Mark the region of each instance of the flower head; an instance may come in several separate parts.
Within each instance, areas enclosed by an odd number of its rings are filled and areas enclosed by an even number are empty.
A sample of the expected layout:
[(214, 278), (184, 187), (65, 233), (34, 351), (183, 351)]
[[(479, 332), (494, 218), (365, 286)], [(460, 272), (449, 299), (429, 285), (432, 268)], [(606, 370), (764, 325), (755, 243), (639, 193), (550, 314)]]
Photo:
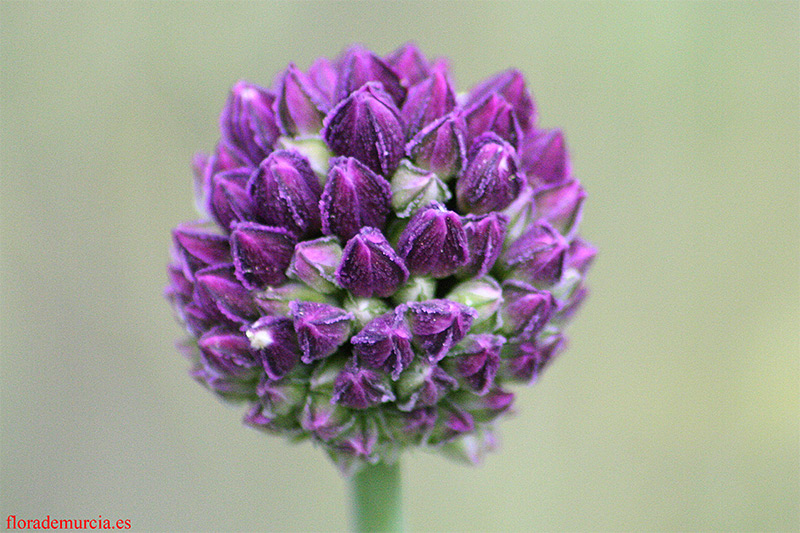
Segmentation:
[(173, 232), (173, 256), (166, 295), (190, 338), (180, 346), (192, 363), (191, 375), (225, 400), (249, 403), (244, 419), (247, 425), (294, 439), (309, 438), (318, 443), (343, 470), (352, 470), (365, 462), (390, 461), (407, 446), (429, 446), (453, 457), (475, 462), (495, 446), (494, 423), (511, 409), (514, 396), (506, 385), (533, 382), (566, 344), (564, 328), (587, 295), (585, 276), (597, 251), (578, 235), (586, 192), (573, 174), (562, 131), (538, 127), (535, 105), (521, 72), (512, 69), (497, 74), (459, 96), (446, 61), (430, 61), (411, 43), (383, 57), (357, 45), (335, 60), (318, 59), (306, 71), (291, 63), (268, 88), (240, 80), (231, 90), (220, 118), (220, 140), (212, 152), (193, 159), (197, 203), (206, 219), (179, 225)]

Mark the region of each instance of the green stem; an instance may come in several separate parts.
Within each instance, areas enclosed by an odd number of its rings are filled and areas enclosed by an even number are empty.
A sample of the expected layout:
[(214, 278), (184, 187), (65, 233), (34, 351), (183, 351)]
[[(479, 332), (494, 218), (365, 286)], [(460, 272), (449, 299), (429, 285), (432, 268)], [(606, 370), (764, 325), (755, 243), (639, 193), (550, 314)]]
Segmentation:
[(366, 532), (402, 532), (404, 529), (402, 509), (401, 479), (399, 462), (389, 465), (382, 463), (365, 466), (352, 476), (350, 483), (352, 510), (351, 518), (353, 531), (361, 533)]

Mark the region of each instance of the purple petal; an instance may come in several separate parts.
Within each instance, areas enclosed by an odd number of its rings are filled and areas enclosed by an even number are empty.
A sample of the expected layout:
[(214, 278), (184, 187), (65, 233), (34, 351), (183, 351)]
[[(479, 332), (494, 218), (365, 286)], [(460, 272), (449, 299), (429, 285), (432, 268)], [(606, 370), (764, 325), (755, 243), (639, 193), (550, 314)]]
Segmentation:
[(288, 271), (288, 276), (301, 280), (316, 291), (324, 293), (331, 293), (338, 289), (335, 283), (335, 272), (341, 262), (342, 250), (337, 238), (332, 236), (297, 243)]
[(207, 200), (209, 212), (223, 229), (228, 229), (232, 223), (249, 219), (252, 215), (251, 199), (247, 192), (247, 183), (252, 172), (250, 168), (239, 168), (232, 170), (220, 172), (212, 176), (209, 187), (210, 191)]
[(320, 94), (308, 78), (294, 64), (290, 64), (283, 74), (279, 81), (277, 97), (274, 104), (274, 109), (279, 124), (283, 132), (287, 135), (292, 136), (315, 134), (320, 131), (327, 106), (324, 95)]
[(587, 242), (580, 237), (576, 237), (570, 244), (566, 254), (565, 263), (565, 268), (573, 268), (577, 270), (583, 275), (587, 272), (597, 254), (597, 250)]
[(555, 282), (561, 277), (567, 244), (564, 238), (547, 222), (540, 220), (530, 230), (509, 246), (502, 260), (507, 267), (514, 269), (531, 282)]
[(369, 226), (381, 229), (385, 224), (387, 216), (391, 210), (391, 189), (389, 183), (353, 157), (336, 158), (331, 161), (331, 166), (320, 202), (322, 230), (326, 234), (334, 234), (346, 241), (358, 233), (361, 228)]
[(513, 336), (511, 340), (518, 341), (533, 338), (549, 322), (555, 307), (555, 300), (550, 292), (536, 289), (536, 288), (523, 282), (512, 280), (507, 280), (502, 284), (504, 303), (502, 308), (503, 318), (503, 331)]
[(406, 153), (419, 167), (436, 172), (443, 180), (458, 175), (466, 162), (466, 149), (465, 145), (466, 125), (460, 112), (453, 112), (438, 119), (427, 125), (415, 135), (407, 144), (405, 148)]
[(334, 386), (334, 392), (331, 402), (340, 405), (357, 409), (365, 409), (374, 405), (391, 401), (395, 399), (390, 387), (383, 381), (379, 374), (369, 369), (360, 367), (351, 360), (337, 377)]
[(308, 68), (308, 77), (322, 96), (323, 96), (328, 107), (334, 103), (335, 93), (337, 81), (337, 73), (335, 68), (327, 58), (319, 58)]
[(396, 73), (382, 60), (370, 51), (358, 46), (353, 46), (347, 51), (342, 59), (336, 93), (336, 100), (341, 101), (369, 82), (380, 82), (384, 91), (390, 95), (397, 106), (401, 105), (406, 96), (406, 91)]
[(412, 137), (426, 125), (452, 111), (456, 104), (455, 94), (451, 82), (445, 69), (440, 67), (435, 69), (430, 76), (410, 88), (406, 99), (401, 109), (401, 115), (405, 123), (408, 137)]
[(376, 173), (386, 176), (392, 175), (402, 157), (405, 140), (404, 130), (399, 112), (391, 98), (376, 83), (367, 83), (336, 106), (325, 119), (322, 137), (333, 152), (339, 155), (355, 157)]
[(274, 94), (256, 85), (243, 81), (239, 81), (232, 88), (226, 105), (220, 117), (220, 129), (223, 142), (235, 146), (245, 153), (253, 165), (258, 165), (269, 153), (280, 134), (272, 108), (275, 98)]
[(527, 131), (537, 120), (536, 110), (530, 94), (526, 86), (524, 77), (520, 71), (515, 69), (508, 69), (481, 83), (470, 91), (467, 101), (467, 107), (491, 94), (496, 94), (503, 97), (513, 108), (522, 128)]
[(197, 286), (212, 300), (223, 315), (237, 322), (246, 323), (258, 316), (257, 308), (248, 290), (244, 288), (234, 274), (234, 265), (222, 265), (199, 270), (196, 274)]
[(469, 254), (469, 261), (459, 270), (459, 274), (463, 277), (475, 278), (485, 276), (491, 269), (502, 251), (508, 219), (504, 215), (494, 212), (483, 216), (467, 215), (465, 219), (464, 229), (467, 239)]
[(477, 312), (467, 306), (448, 300), (439, 299), (422, 302), (410, 302), (404, 306), (405, 314), (415, 343), (430, 361), (439, 361), (447, 354), (451, 347), (463, 339), (469, 330), (473, 321), (477, 316)]
[(216, 329), (204, 334), (198, 341), (198, 345), (201, 351), (203, 362), (215, 371), (234, 377), (248, 379), (254, 377), (253, 368), (260, 365), (250, 348), (250, 344), (246, 337), (240, 333), (232, 333), (224, 330)]
[(532, 132), (524, 138), (520, 152), (521, 156), (521, 168), (527, 176), (529, 182), (534, 186), (544, 184), (559, 183), (571, 176), (571, 164), (561, 130), (553, 129), (551, 130), (540, 130)]
[(472, 389), (479, 395), (484, 395), (492, 388), (500, 363), (500, 352), (505, 341), (503, 337), (486, 334), (468, 336), (463, 343), (451, 353), (455, 358), (455, 367), (459, 375), (463, 377)]
[(478, 138), (485, 133), (494, 133), (504, 140), (517, 147), (522, 139), (522, 132), (516, 115), (511, 104), (502, 97), (495, 94), (490, 95), (465, 110), (465, 119), (467, 127), (467, 145), (469, 146)]
[(488, 133), (476, 141), (470, 150), (468, 166), (456, 183), (456, 196), (459, 208), (463, 212), (484, 214), (507, 207), (517, 197), (525, 181), (518, 175), (516, 153), (513, 147), (492, 133)]
[(352, 337), (353, 350), (358, 360), (374, 368), (382, 369), (392, 375), (392, 379), (398, 379), (402, 371), (410, 364), (414, 357), (410, 342), (411, 334), (401, 316), (394, 312), (390, 312), (373, 319), (356, 335)]
[(422, 53), (414, 43), (406, 43), (386, 57), (385, 61), (398, 75), (402, 84), (407, 87), (415, 85), (430, 75), (430, 66)]
[(587, 194), (578, 180), (571, 179), (564, 182), (544, 187), (536, 190), (534, 198), (538, 216), (549, 222), (560, 234), (568, 238), (576, 231), (580, 221), (583, 203)]
[(332, 355), (344, 343), (348, 340), (350, 334), (353, 315), (337, 307), (321, 303), (298, 301), (290, 302), (290, 311), (297, 337), (298, 343), (303, 352), (302, 361), (307, 364)]
[(533, 384), (544, 369), (565, 346), (565, 341), (562, 335), (555, 335), (541, 341), (526, 342), (519, 345), (516, 350), (517, 356), (503, 361), (504, 365), (503, 371), (507, 378), (529, 384)]
[(177, 255), (180, 259), (184, 274), (188, 280), (193, 281), (196, 271), (205, 267), (231, 263), (230, 247), (227, 236), (219, 234), (216, 228), (210, 227), (201, 222), (180, 224), (172, 233)]
[(403, 258), (410, 273), (420, 275), (429, 275), (439, 279), (452, 274), (469, 260), (469, 253), (466, 236), (459, 216), (454, 212), (448, 210), (438, 203), (419, 210), (411, 219), (401, 234), (398, 243), (398, 254)]
[(254, 290), (269, 285), (279, 285), (286, 280), (285, 272), (291, 260), (295, 248), (296, 240), (292, 234), (285, 229), (260, 225), (254, 222), (236, 223), (230, 237), (236, 276), (247, 289)]
[(254, 322), (246, 332), (252, 348), (257, 351), (267, 376), (273, 380), (279, 380), (296, 366), (299, 360), (300, 349), (297, 343), (297, 339), (292, 319), (286, 317), (274, 316), (265, 316)]
[(336, 279), (339, 284), (358, 297), (370, 297), (374, 296), (385, 297), (391, 296), (398, 288), (408, 280), (409, 273), (402, 259), (397, 255), (381, 232), (374, 228), (366, 227), (348, 241), (344, 249), (341, 262), (336, 272)]
[(267, 225), (285, 228), (301, 238), (309, 236), (320, 231), (319, 201), (322, 188), (307, 159), (298, 152), (291, 150), (279, 150), (272, 153), (261, 164), (249, 181), (248, 190), (254, 201), (255, 210), (259, 220)]

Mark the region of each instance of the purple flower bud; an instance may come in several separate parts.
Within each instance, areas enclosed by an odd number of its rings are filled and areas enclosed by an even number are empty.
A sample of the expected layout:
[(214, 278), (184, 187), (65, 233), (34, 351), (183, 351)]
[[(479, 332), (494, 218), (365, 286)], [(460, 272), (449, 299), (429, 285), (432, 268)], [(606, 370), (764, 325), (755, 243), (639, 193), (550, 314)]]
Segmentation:
[(253, 174), (248, 184), (248, 190), (254, 201), (254, 207), (259, 220), (267, 225), (285, 228), (301, 238), (317, 233), (320, 228), (319, 200), (322, 192), (322, 188), (307, 159), (295, 151), (279, 150), (270, 154)]
[(196, 270), (211, 266), (215, 266), (231, 262), (230, 248), (227, 236), (222, 235), (215, 229), (200, 222), (180, 224), (173, 232), (173, 240), (177, 256), (180, 260), (184, 275), (188, 280), (193, 281)]
[(337, 405), (331, 405), (327, 395), (310, 395), (307, 400), (300, 419), (301, 427), (323, 441), (329, 441), (339, 436), (353, 426), (355, 419), (351, 411)]
[(287, 279), (285, 273), (293, 254), (296, 240), (290, 232), (282, 228), (265, 226), (250, 222), (234, 223), (230, 240), (236, 276), (247, 289), (254, 290), (269, 285), (279, 285)]
[(394, 101), (395, 105), (399, 106), (405, 99), (406, 91), (396, 73), (382, 60), (370, 51), (358, 46), (354, 46), (346, 51), (341, 63), (336, 93), (336, 100), (340, 101), (350, 95), (369, 82), (380, 82), (384, 90)]
[(421, 81), (409, 89), (407, 97), (401, 109), (401, 115), (406, 125), (407, 137), (412, 137), (427, 124), (445, 115), (453, 110), (456, 104), (456, 97), (444, 65), (434, 70), (429, 77)]
[(325, 98), (325, 102), (329, 106), (334, 103), (335, 93), (337, 81), (337, 73), (335, 68), (327, 58), (319, 58), (308, 68), (308, 77), (321, 95)]
[(433, 202), (444, 203), (452, 197), (449, 189), (434, 172), (427, 171), (413, 166), (407, 160), (403, 160), (391, 180), (391, 204), (398, 217), (405, 218), (414, 214), (419, 208), (429, 205)]
[(558, 183), (570, 177), (571, 173), (571, 164), (561, 130), (553, 129), (551, 130), (536, 130), (532, 132), (523, 139), (521, 152), (521, 168), (527, 176), (529, 183), (535, 186), (545, 184)]
[(503, 367), (501, 371), (506, 379), (529, 384), (533, 384), (544, 369), (565, 346), (565, 340), (562, 335), (556, 334), (540, 340), (525, 342), (516, 347), (513, 357), (503, 360)]
[(300, 135), (316, 134), (320, 131), (328, 104), (304, 73), (297, 69), (294, 64), (290, 64), (279, 80), (277, 97), (274, 104), (275, 115), (282, 130), (285, 134), (294, 137)]
[(405, 148), (406, 153), (414, 162), (419, 167), (433, 171), (443, 180), (447, 180), (459, 174), (466, 161), (466, 149), (465, 144), (466, 124), (460, 112), (453, 112), (434, 121), (422, 128), (407, 144)]
[(544, 187), (536, 190), (534, 198), (538, 216), (549, 222), (559, 233), (569, 239), (577, 229), (581, 218), (583, 202), (586, 196), (586, 192), (577, 180), (571, 179), (561, 183)]
[(465, 120), (467, 128), (467, 145), (469, 146), (482, 135), (489, 132), (494, 133), (517, 148), (522, 138), (522, 132), (516, 115), (511, 104), (502, 97), (495, 94), (490, 95), (466, 109), (465, 114)]
[(221, 135), (223, 142), (235, 146), (247, 155), (253, 165), (258, 165), (270, 152), (274, 143), (280, 134), (273, 111), (273, 105), (275, 98), (273, 93), (256, 85), (243, 81), (238, 81), (232, 88), (226, 105), (220, 117), (220, 123)]
[(173, 306), (181, 308), (190, 302), (192, 298), (193, 288), (193, 283), (187, 279), (181, 268), (175, 265), (169, 265), (167, 269), (169, 284), (165, 290), (165, 296), (169, 299)]
[(512, 146), (492, 133), (487, 133), (473, 144), (468, 157), (469, 163), (464, 173), (459, 177), (456, 187), (456, 196), (460, 211), (478, 214), (484, 214), (507, 207), (518, 195), (525, 181), (517, 173), (516, 152)]
[(198, 364), (190, 370), (189, 374), (193, 378), (227, 401), (236, 402), (251, 400), (255, 398), (255, 382), (251, 379), (245, 380), (223, 373), (218, 372), (208, 366)]
[(336, 272), (336, 279), (339, 284), (358, 297), (370, 297), (374, 296), (387, 297), (391, 295), (408, 279), (409, 273), (403, 262), (379, 230), (370, 227), (366, 227), (348, 241), (344, 249), (341, 262)]
[(502, 284), (504, 303), (502, 310), (503, 318), (503, 332), (512, 336), (510, 340), (515, 342), (532, 338), (541, 330), (551, 317), (555, 307), (555, 302), (551, 293), (537, 289), (523, 282), (512, 280), (507, 280)]
[(467, 99), (467, 108), (490, 94), (496, 94), (503, 97), (513, 108), (521, 126), (526, 131), (535, 123), (537, 118), (534, 104), (526, 85), (524, 77), (520, 71), (515, 69), (508, 69), (483, 82), (471, 90)]
[(397, 385), (398, 395), (398, 410), (409, 411), (423, 407), (435, 406), (448, 392), (458, 388), (458, 382), (435, 363), (417, 360), (414, 364), (405, 371), (400, 378)]
[(440, 361), (455, 344), (462, 340), (469, 330), (473, 321), (478, 316), (476, 311), (464, 305), (449, 300), (437, 299), (424, 302), (411, 302), (404, 306), (405, 315), (412, 335), (413, 342), (431, 362)]
[(398, 253), (405, 261), (407, 267), (412, 274), (429, 275), (439, 279), (452, 274), (469, 260), (469, 253), (466, 236), (459, 215), (446, 209), (440, 204), (433, 204), (417, 211), (399, 237), (398, 246)]
[(344, 242), (358, 233), (360, 229), (366, 226), (382, 228), (390, 211), (391, 191), (389, 183), (353, 157), (341, 157), (331, 160), (332, 165), (319, 203), (320, 207), (323, 233), (338, 235)]
[(464, 230), (467, 238), (469, 253), (469, 261), (459, 271), (460, 277), (475, 278), (483, 276), (490, 271), (502, 251), (507, 224), (507, 216), (493, 212), (486, 215), (477, 216), (468, 214), (465, 218)]
[(376, 83), (367, 83), (338, 104), (325, 118), (322, 136), (331, 150), (338, 155), (355, 157), (376, 173), (391, 177), (403, 155), (405, 136), (401, 118), (398, 109), (390, 97)]
[(474, 333), (488, 331), (495, 331), (502, 323), (499, 312), (503, 301), (501, 288), (495, 279), (488, 276), (480, 279), (464, 282), (457, 285), (447, 294), (446, 299), (461, 303), (477, 311), (477, 315), (470, 330)]
[(252, 348), (258, 353), (267, 376), (273, 380), (279, 380), (296, 366), (299, 360), (300, 349), (298, 343), (292, 319), (280, 316), (265, 316), (254, 322), (246, 332)]
[(280, 417), (295, 414), (304, 404), (308, 391), (308, 385), (301, 379), (291, 379), (287, 377), (278, 381), (274, 381), (265, 377), (264, 375), (256, 390), (264, 408), (262, 412), (268, 413), (273, 417)]
[(338, 289), (335, 283), (335, 272), (341, 262), (342, 250), (337, 238), (328, 236), (309, 241), (300, 242), (296, 246), (287, 273), (291, 277), (302, 281), (315, 290), (324, 293), (332, 293)]
[(473, 417), (466, 411), (457, 405), (448, 401), (448, 405), (440, 407), (436, 425), (430, 437), (429, 443), (433, 445), (450, 442), (459, 437), (475, 430), (475, 425)]
[(385, 61), (398, 75), (402, 84), (407, 87), (415, 85), (430, 75), (430, 66), (422, 53), (416, 45), (412, 43), (406, 43), (386, 57)]
[(244, 168), (220, 172), (212, 176), (209, 186), (209, 194), (207, 200), (208, 211), (224, 230), (230, 228), (231, 223), (249, 219), (252, 215), (251, 201), (247, 191), (247, 183), (251, 174), (251, 169)]
[(337, 377), (334, 386), (334, 393), (330, 403), (358, 409), (364, 409), (382, 403), (393, 401), (395, 397), (388, 383), (383, 380), (380, 375), (372, 370), (358, 366), (352, 359)]
[(201, 354), (201, 361), (214, 372), (243, 380), (253, 380), (257, 375), (255, 370), (260, 364), (250, 349), (250, 345), (246, 337), (240, 333), (232, 333), (219, 328), (216, 328), (205, 333), (198, 341)]
[(529, 282), (556, 282), (561, 276), (567, 244), (563, 237), (545, 221), (540, 220), (528, 232), (523, 235), (508, 248), (503, 257), (502, 262), (509, 268), (515, 269)]
[(411, 333), (403, 320), (401, 315), (396, 312), (389, 312), (378, 317), (369, 322), (358, 334), (352, 337), (353, 351), (358, 360), (373, 368), (383, 369), (386, 373), (391, 373), (392, 379), (397, 380), (401, 373), (413, 361), (414, 353), (411, 347)]
[(359, 459), (368, 463), (375, 463), (379, 459), (374, 451), (380, 435), (377, 424), (374, 419), (366, 417), (359, 420), (333, 443), (335, 451), (329, 450), (334, 460), (345, 475), (351, 474), (357, 467), (354, 459)]
[(471, 414), (476, 422), (483, 424), (488, 423), (493, 421), (501, 415), (511, 410), (515, 395), (496, 386), (489, 390), (486, 394), (481, 396), (465, 392), (454, 395), (453, 399), (454, 403), (456, 402)]
[(484, 395), (492, 388), (500, 363), (500, 352), (505, 342), (505, 338), (495, 335), (479, 334), (468, 336), (449, 353), (454, 359), (447, 358), (447, 362), (452, 364), (457, 374), (465, 380), (470, 387), (479, 395)]
[(325, 358), (331, 355), (344, 343), (348, 340), (350, 334), (353, 315), (339, 308), (322, 303), (295, 301), (290, 303), (290, 314), (293, 320), (298, 342), (303, 354), (301, 360), (308, 365), (314, 361)]
[(438, 410), (434, 407), (421, 407), (413, 410), (401, 417), (402, 423), (400, 430), (401, 434), (407, 438), (410, 438), (413, 443), (418, 444), (426, 441), (434, 428), (438, 417)]
[[(236, 278), (233, 265), (220, 265), (199, 270), (195, 275), (197, 285), (196, 290), (202, 291), (201, 301), (213, 302), (222, 314), (231, 320), (241, 323), (246, 323), (258, 316), (258, 312), (248, 290)], [(205, 307), (209, 307), (206, 302)]]
[(473, 432), (469, 434), (464, 435), (457, 439), (443, 444), (440, 449), (443, 454), (453, 460), (471, 465), (477, 465), (481, 464), (486, 454), (496, 450), (499, 444), (491, 426), (482, 425)]
[(580, 237), (573, 239), (568, 248), (565, 260), (565, 268), (571, 268), (576, 270), (582, 274), (586, 273), (591, 265), (597, 253), (595, 248)]

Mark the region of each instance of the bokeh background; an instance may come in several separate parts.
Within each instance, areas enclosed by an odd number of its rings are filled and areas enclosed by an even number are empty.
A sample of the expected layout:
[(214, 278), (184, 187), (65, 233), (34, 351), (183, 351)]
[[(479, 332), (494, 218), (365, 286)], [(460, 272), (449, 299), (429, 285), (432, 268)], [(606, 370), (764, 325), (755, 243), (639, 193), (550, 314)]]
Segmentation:
[(404, 467), (407, 522), (416, 531), (797, 530), (800, 526), (800, 268), (799, 61), (800, 9), (797, 2), (244, 2), (12, 2), (0, 0), (0, 219), (1, 428), (0, 517), (128, 518), (136, 531), (339, 530), (347, 527), (346, 486), (321, 452), (308, 444), (294, 446), (240, 426), (241, 409), (224, 406), (186, 376), (186, 363), (172, 346), (181, 333), (162, 297), (171, 227), (194, 216), (190, 163), (193, 153), (214, 147), (218, 115), (230, 85), (241, 77), (266, 85), (290, 60), (305, 68), (319, 55), (333, 56), (354, 41), (384, 54), (412, 39), (431, 57), (449, 56), (460, 89), (511, 65), (526, 72), (545, 126), (565, 129), (577, 175), (590, 193), (581, 232), (602, 251), (590, 276), (592, 295), (570, 329), (571, 347), (533, 388), (519, 390), (516, 417), (501, 424), (502, 450), (474, 469), (422, 452), (405, 457)]

